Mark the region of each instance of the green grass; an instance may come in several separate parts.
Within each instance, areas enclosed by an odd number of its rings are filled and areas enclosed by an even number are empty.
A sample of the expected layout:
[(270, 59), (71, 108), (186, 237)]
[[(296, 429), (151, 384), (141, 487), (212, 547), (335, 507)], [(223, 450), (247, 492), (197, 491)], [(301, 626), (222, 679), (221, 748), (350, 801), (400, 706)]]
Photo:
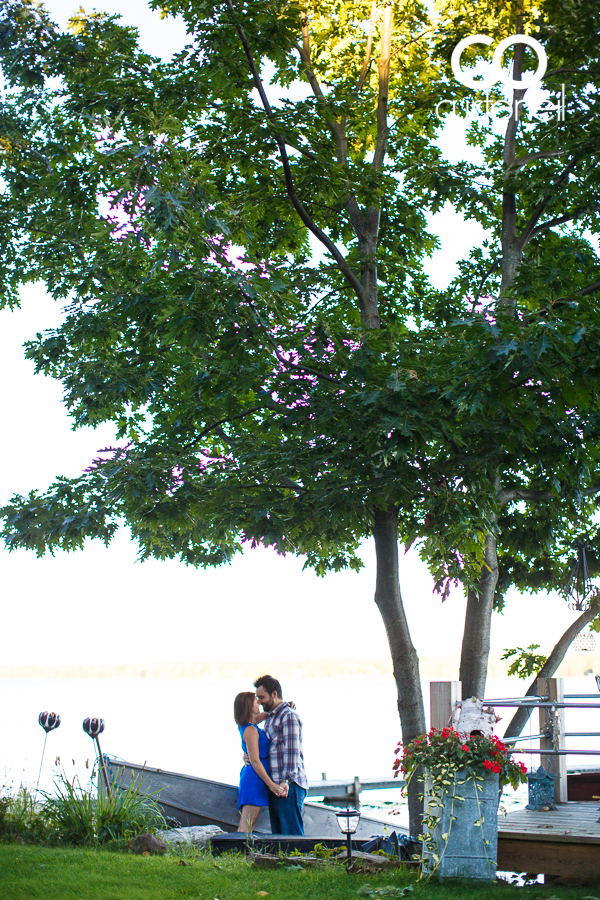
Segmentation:
[[(374, 887), (415, 885), (408, 900), (461, 900), (465, 898), (505, 900), (582, 900), (587, 897), (600, 898), (600, 888), (546, 887), (540, 885), (518, 888), (498, 883), (487, 886), (470, 885), (466, 883), (444, 884), (418, 882), (404, 871), (394, 871), (384, 875), (348, 875), (342, 866), (322, 869), (286, 869), (266, 870), (253, 868), (244, 858), (236, 856), (185, 858), (191, 865), (181, 866), (177, 856), (147, 857), (96, 849), (52, 848), (4, 842), (0, 846), (0, 900), (142, 900), (178, 900), (185, 897), (194, 900), (354, 900), (360, 900), (357, 890), (367, 882)], [(267, 891), (268, 898), (259, 898), (258, 891)]]

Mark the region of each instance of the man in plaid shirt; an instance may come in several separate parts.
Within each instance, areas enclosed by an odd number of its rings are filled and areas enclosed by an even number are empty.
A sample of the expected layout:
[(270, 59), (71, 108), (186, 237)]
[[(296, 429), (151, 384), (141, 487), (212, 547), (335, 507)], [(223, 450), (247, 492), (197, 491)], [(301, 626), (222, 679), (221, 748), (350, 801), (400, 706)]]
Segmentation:
[(270, 742), (270, 750), (269, 754), (271, 777), (277, 784), (287, 784), (288, 791), (286, 796), (277, 797), (269, 791), (269, 810), (272, 834), (304, 835), (302, 812), (308, 786), (305, 772), (302, 745), (302, 723), (297, 713), (282, 697), (281, 684), (274, 678), (265, 674), (254, 683), (259, 701), (268, 716), (265, 722), (264, 731)]

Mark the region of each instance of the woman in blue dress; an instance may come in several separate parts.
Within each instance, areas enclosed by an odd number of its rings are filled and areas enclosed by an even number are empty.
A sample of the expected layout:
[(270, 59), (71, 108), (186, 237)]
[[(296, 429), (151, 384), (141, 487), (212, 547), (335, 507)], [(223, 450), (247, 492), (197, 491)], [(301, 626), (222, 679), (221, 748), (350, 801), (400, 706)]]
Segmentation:
[(241, 817), (240, 830), (248, 833), (252, 832), (261, 808), (268, 805), (268, 792), (272, 791), (276, 796), (283, 796), (286, 788), (277, 784), (270, 778), (269, 750), (270, 742), (262, 730), (258, 728), (257, 722), (262, 720), (267, 716), (260, 712), (257, 696), (252, 692), (242, 692), (236, 696), (234, 703), (234, 717), (239, 729), (244, 752), (248, 755), (251, 764), (243, 767), (240, 774), (238, 808)]

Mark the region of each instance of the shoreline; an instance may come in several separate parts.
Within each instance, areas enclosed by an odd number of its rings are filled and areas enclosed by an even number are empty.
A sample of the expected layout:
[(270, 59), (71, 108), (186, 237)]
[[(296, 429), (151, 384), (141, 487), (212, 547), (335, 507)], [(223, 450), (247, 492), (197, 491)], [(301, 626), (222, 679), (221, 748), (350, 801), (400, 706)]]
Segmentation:
[[(0, 665), (0, 679), (114, 679), (193, 680), (213, 677), (231, 679), (252, 679), (264, 671), (276, 671), (281, 678), (298, 677), (305, 679), (318, 679), (338, 676), (392, 676), (391, 659), (345, 659), (321, 658), (323, 659), (243, 661), (220, 660), (205, 662), (173, 661), (169, 662), (89, 663), (52, 664), (48, 663), (32, 663)], [(591, 673), (600, 673), (600, 653), (570, 651), (558, 670), (555, 677), (582, 677)], [(458, 680), (458, 656), (425, 656), (420, 658), (420, 672), (423, 680)], [(489, 658), (488, 678), (506, 678), (509, 662), (495, 655)]]

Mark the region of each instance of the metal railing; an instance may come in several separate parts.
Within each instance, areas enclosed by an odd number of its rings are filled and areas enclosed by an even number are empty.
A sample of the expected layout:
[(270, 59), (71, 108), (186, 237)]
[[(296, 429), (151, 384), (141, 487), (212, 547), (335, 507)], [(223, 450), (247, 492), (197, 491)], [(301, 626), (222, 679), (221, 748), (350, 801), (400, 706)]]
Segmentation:
[[(486, 707), (538, 709), (540, 716), (540, 733), (531, 735), (522, 735), (505, 739), (504, 743), (512, 747), (511, 752), (516, 754), (537, 755), (545, 759), (544, 766), (559, 776), (556, 786), (556, 800), (566, 801), (568, 797), (566, 759), (560, 762), (561, 758), (569, 756), (600, 756), (600, 749), (566, 749), (565, 738), (593, 738), (600, 737), (600, 731), (566, 731), (564, 721), (564, 711), (571, 709), (579, 709), (600, 710), (600, 694), (578, 693), (565, 694), (562, 689), (563, 679), (544, 679), (538, 689), (549, 692), (520, 697), (484, 699), (483, 703)], [(538, 740), (542, 743), (540, 747), (516, 747), (517, 742)], [(600, 693), (600, 681), (597, 681)]]
[[(596, 676), (598, 693), (564, 693), (564, 679), (548, 678), (538, 678), (537, 694), (515, 697), (485, 698), (483, 702), (484, 707), (538, 709), (540, 720), (538, 733), (507, 738), (503, 740), (513, 754), (538, 756), (548, 772), (558, 776), (555, 785), (556, 802), (566, 802), (568, 794), (566, 757), (600, 757), (600, 749), (566, 749), (565, 738), (600, 738), (600, 731), (566, 731), (565, 724), (566, 711), (572, 709), (600, 711), (600, 676)], [(450, 721), (457, 702), (461, 700), (461, 682), (431, 682), (430, 687), (431, 728), (442, 729)], [(540, 747), (521, 746), (525, 742), (540, 741)], [(590, 767), (600, 769), (600, 762), (591, 762)]]
[[(521, 698), (497, 699), (486, 699), (482, 702), (487, 706), (559, 709), (579, 708), (600, 709), (600, 696), (596, 694), (564, 694), (565, 699), (579, 699), (588, 698), (597, 699), (597, 703), (581, 703), (577, 704), (550, 700), (546, 697), (529, 696)], [(539, 734), (533, 735), (524, 735), (503, 740), (505, 744), (512, 744), (523, 740), (552, 739), (552, 732), (548, 730)], [(562, 737), (600, 737), (600, 731), (594, 732), (570, 732), (562, 731)], [(555, 752), (562, 754), (584, 754), (599, 755), (600, 751), (586, 750), (579, 751), (575, 750), (568, 750), (554, 751), (546, 750), (542, 752)], [(527, 750), (522, 749), (514, 752), (541, 752), (535, 749)]]

